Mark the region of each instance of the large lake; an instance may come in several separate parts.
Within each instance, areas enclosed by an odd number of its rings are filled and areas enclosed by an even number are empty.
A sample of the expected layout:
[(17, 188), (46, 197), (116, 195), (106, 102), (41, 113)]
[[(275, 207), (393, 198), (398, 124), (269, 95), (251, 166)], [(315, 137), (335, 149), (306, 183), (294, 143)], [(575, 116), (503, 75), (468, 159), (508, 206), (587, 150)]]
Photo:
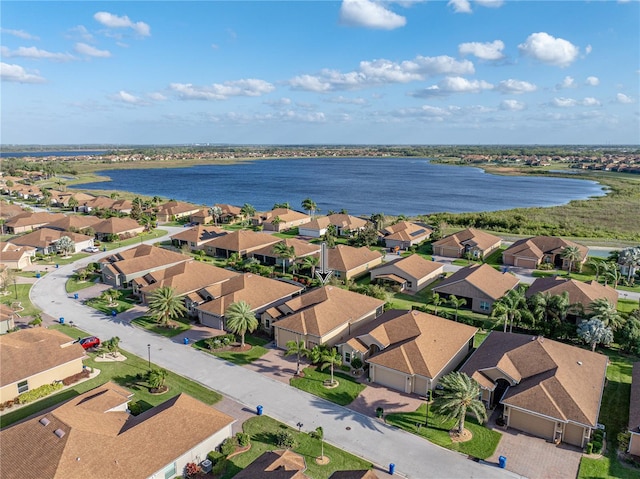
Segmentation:
[(311, 159), (281, 159), (179, 168), (132, 169), (98, 172), (113, 180), (73, 186), (84, 189), (121, 190), (149, 196), (157, 196), (206, 205), (225, 203), (239, 205), (249, 203), (259, 210), (270, 210), (275, 203), (289, 202), (294, 209), (300, 209), (301, 200), (310, 196), (322, 211), (345, 209), (355, 215), (377, 213), (413, 216), (438, 212), (467, 212), (490, 211), (520, 207), (561, 205), (572, 200), (604, 195), (605, 191), (597, 182), (567, 178), (491, 175), (478, 168), (433, 164), (426, 158), (315, 158)]

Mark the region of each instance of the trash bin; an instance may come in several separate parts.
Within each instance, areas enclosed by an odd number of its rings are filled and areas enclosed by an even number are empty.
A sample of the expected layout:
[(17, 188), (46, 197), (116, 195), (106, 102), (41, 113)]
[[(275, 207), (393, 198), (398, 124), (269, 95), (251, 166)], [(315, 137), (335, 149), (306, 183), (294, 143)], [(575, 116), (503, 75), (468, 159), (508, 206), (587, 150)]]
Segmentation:
[(392, 475), (395, 473), (395, 465), (394, 463), (390, 463), (389, 466), (389, 474)]
[(258, 416), (262, 415), (263, 413), (263, 407), (262, 405), (258, 405), (256, 409), (256, 412)]
[(183, 343), (186, 345), (190, 344), (189, 343), (189, 339), (190, 338), (187, 337), (183, 338)]
[(435, 256), (432, 256), (431, 259), (432, 262), (435, 262), (436, 260)]
[(506, 466), (507, 458), (504, 456), (499, 456), (499, 467), (502, 468), (506, 468)]
[(59, 268), (59, 264), (57, 264), (55, 265), (56, 269)]
[(79, 295), (78, 293), (74, 293), (74, 299), (77, 299), (75, 300), (79, 299)]
[(64, 324), (64, 317), (60, 317), (59, 319), (59, 323), (62, 324)]
[(117, 311), (115, 310), (111, 310), (111, 316), (114, 317), (117, 315)]
[(39, 279), (41, 278), (41, 273), (39, 272), (36, 273), (36, 278)]
[(107, 251), (106, 245), (105, 247), (104, 245), (102, 251), (105, 252)]

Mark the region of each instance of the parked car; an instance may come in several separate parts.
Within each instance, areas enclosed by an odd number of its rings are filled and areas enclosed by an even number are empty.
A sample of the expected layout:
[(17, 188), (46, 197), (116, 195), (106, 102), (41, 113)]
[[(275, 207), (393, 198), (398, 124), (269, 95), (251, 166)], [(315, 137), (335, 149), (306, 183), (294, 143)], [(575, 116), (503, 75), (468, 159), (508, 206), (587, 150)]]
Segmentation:
[(99, 248), (95, 246), (91, 246), (84, 249), (85, 252), (91, 253), (95, 253), (99, 252)]
[(94, 336), (89, 336), (91, 337), (80, 338), (75, 342), (77, 342), (86, 350), (92, 348), (98, 347), (100, 344), (100, 340), (98, 337)]

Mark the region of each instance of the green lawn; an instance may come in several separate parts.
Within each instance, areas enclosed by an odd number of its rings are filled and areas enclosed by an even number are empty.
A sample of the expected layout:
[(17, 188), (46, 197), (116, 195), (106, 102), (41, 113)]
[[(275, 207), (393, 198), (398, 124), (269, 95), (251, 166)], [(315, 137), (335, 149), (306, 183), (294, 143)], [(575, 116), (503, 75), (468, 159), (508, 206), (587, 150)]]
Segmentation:
[(622, 313), (629, 313), (635, 310), (636, 309), (638, 309), (639, 305), (638, 301), (625, 299), (619, 299), (618, 301), (617, 310)]
[(167, 234), (166, 230), (159, 229), (155, 229), (152, 231), (147, 233), (143, 233), (135, 237), (124, 240), (112, 242), (101, 242), (99, 247), (101, 251), (105, 248), (109, 251), (115, 249), (126, 246), (130, 246), (140, 244), (145, 241), (161, 237)]
[(99, 298), (90, 298), (84, 303), (87, 305), (107, 315), (111, 315), (114, 309), (117, 313), (121, 313), (130, 309), (135, 305), (135, 301), (131, 300), (124, 299), (120, 299), (114, 302), (118, 304), (111, 305), (106, 301)]
[(57, 264), (60, 265), (66, 265), (74, 262), (83, 258), (85, 258), (90, 255), (86, 253), (77, 253), (67, 257), (56, 255), (46, 256), (40, 259), (36, 259), (33, 263), (37, 265), (41, 265), (52, 266)]
[(329, 368), (323, 371), (318, 370), (314, 367), (308, 367), (303, 370), (305, 376), (301, 378), (293, 378), (289, 381), (292, 386), (337, 404), (345, 406), (349, 404), (364, 390), (366, 386), (359, 383), (350, 376), (334, 370), (334, 378), (339, 382), (339, 386), (334, 388), (328, 388), (324, 387), (325, 382), (329, 382), (331, 378)]
[[(184, 392), (207, 404), (214, 404), (222, 398), (218, 393), (176, 374), (169, 372), (166, 381), (169, 390), (166, 394), (158, 395), (150, 394), (144, 379), (138, 379), (138, 374), (145, 375), (148, 370), (148, 360), (140, 358), (121, 349), (121, 351), (128, 359), (122, 362), (96, 362), (94, 359), (98, 353), (88, 353), (89, 359), (85, 360), (84, 364), (90, 367), (96, 368), (101, 371), (97, 377), (43, 399), (27, 405), (11, 413), (3, 414), (0, 418), (0, 427), (4, 427), (25, 418), (42, 410), (74, 397), (107, 382), (112, 381), (130, 390), (134, 395), (131, 401), (138, 401), (143, 410), (149, 409), (179, 394)], [(51, 327), (57, 329), (73, 338), (87, 336), (87, 332), (65, 325), (55, 325)], [(158, 367), (152, 363), (152, 368)]]
[(174, 321), (170, 327), (160, 325), (154, 318), (147, 316), (142, 316), (132, 320), (131, 323), (137, 326), (157, 334), (170, 338), (189, 330), (191, 327), (189, 323), (185, 320), (181, 321)]
[(214, 355), (220, 358), (238, 365), (244, 365), (249, 364), (266, 354), (267, 350), (264, 346), (269, 340), (255, 336), (247, 335), (245, 338), (245, 343), (253, 347), (249, 350), (240, 352), (230, 351), (212, 351), (207, 348), (204, 340), (200, 340), (194, 343), (194, 347)]
[(299, 233), (299, 229), (296, 227), (288, 230), (275, 233), (273, 233), (273, 237), (274, 236), (285, 239), (298, 237)]
[(465, 422), (465, 428), (472, 432), (474, 439), (463, 443), (453, 443), (448, 433), (456, 424), (456, 420), (447, 420), (433, 412), (431, 407), (429, 413), (429, 427), (424, 427), (426, 405), (422, 404), (415, 412), (389, 414), (385, 418), (387, 423), (398, 427), (404, 430), (423, 437), (436, 444), (446, 448), (479, 458), (485, 459), (493, 455), (502, 435), (478, 424), (475, 420), (468, 417)]
[(101, 276), (97, 274), (93, 274), (89, 276), (85, 281), (80, 281), (73, 276), (68, 279), (65, 286), (67, 293), (73, 293), (92, 286), (95, 285), (95, 280)]
[[(227, 463), (226, 471), (221, 477), (225, 479), (231, 478), (247, 466), (263, 453), (270, 450), (278, 449), (275, 439), (276, 432), (284, 429), (290, 431), (295, 438), (296, 444), (293, 451), (303, 456), (307, 467), (305, 474), (313, 479), (326, 479), (338, 470), (366, 470), (374, 467), (371, 463), (324, 442), (324, 455), (330, 458), (330, 462), (326, 465), (316, 465), (315, 458), (321, 456), (321, 446), (319, 441), (313, 438), (306, 432), (300, 432), (264, 415), (249, 419), (243, 425), (243, 431), (251, 436), (251, 449), (230, 459)], [(324, 438), (330, 441), (330, 437)]]
[(5, 296), (0, 296), (0, 302), (1, 302), (10, 306), (13, 304), (20, 303), (20, 307), (24, 310), (17, 309), (17, 313), (22, 317), (30, 316), (42, 312), (32, 304), (29, 297), (29, 292), (31, 288), (32, 284), (16, 284), (7, 286), (7, 291), (11, 293)]

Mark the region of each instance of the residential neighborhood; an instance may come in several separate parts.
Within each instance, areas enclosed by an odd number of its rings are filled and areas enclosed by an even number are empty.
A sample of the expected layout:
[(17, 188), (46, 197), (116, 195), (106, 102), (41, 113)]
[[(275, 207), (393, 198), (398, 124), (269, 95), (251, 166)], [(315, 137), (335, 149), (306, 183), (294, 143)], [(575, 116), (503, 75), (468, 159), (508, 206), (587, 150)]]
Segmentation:
[[(581, 477), (584, 465), (618, 453), (621, 467), (640, 475), (632, 464), (640, 464), (638, 404), (640, 247), (622, 249), (609, 258), (593, 257), (588, 246), (565, 238), (541, 235), (516, 239), (472, 228), (457, 230), (421, 221), (375, 215), (360, 217), (342, 213), (321, 214), (309, 198), (297, 210), (288, 203), (260, 213), (250, 205), (196, 205), (157, 198), (125, 200), (87, 194), (18, 189), (15, 175), (2, 200), (3, 235), (0, 244), (0, 377), (0, 471), (3, 477), (24, 477), (24, 470), (39, 471), (26, 477), (211, 477), (380, 478), (399, 473), (412, 477)], [(425, 454), (456, 472), (421, 475), (412, 454)], [(466, 395), (465, 412), (459, 413), (454, 395)], [(532, 464), (523, 447), (544, 454)], [(615, 406), (609, 389), (622, 382)], [(625, 380), (607, 379), (623, 369)]]

